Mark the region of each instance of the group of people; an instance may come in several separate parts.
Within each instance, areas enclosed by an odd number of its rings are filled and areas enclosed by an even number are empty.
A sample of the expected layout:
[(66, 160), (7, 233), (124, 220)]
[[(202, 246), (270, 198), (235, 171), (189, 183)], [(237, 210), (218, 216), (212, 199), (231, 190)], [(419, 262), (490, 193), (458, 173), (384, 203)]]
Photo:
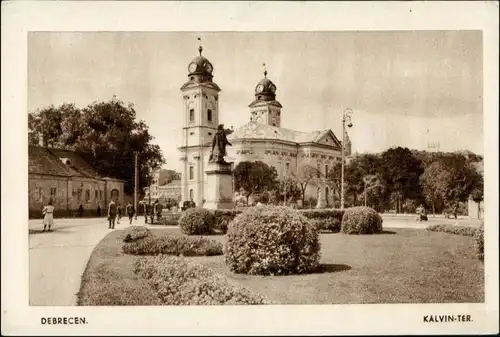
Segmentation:
[(158, 222), (161, 218), (161, 217), (163, 206), (157, 199), (153, 204), (149, 203), (145, 204), (144, 206), (144, 210), (145, 224), (149, 223), (148, 222), (148, 217), (150, 217), (151, 223), (152, 224), (153, 224), (155, 215), (156, 215)]
[[(121, 219), (123, 215), (123, 210), (121, 204), (117, 203), (113, 200), (111, 200), (108, 206), (108, 216), (109, 226), (107, 226), (111, 229), (115, 229), (115, 222), (119, 224)], [(135, 214), (135, 208), (129, 201), (125, 208), (125, 212), (128, 216), (130, 225), (132, 224), (132, 221)]]

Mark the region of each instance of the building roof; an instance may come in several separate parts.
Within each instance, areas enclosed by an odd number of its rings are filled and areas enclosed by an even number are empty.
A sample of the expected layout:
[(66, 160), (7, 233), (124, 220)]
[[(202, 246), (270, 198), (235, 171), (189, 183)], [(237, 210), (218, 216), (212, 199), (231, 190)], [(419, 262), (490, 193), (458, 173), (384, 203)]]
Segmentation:
[(308, 143), (317, 143), (329, 134), (331, 135), (334, 141), (329, 145), (340, 147), (340, 143), (333, 133), (330, 129), (307, 132), (302, 132), (290, 129), (272, 126), (267, 124), (261, 123), (254, 121), (250, 121), (239, 128), (229, 135), (228, 136), (228, 140), (251, 139), (260, 139), (279, 140), (297, 143), (299, 144)]
[(181, 181), (180, 179), (178, 180), (173, 180), (169, 183), (164, 185), (158, 186), (158, 189), (175, 188), (180, 188), (181, 186)]
[(94, 167), (86, 161), (77, 153), (69, 150), (56, 149), (30, 145), (28, 151), (28, 170), (29, 174), (38, 174), (71, 177), (79, 177), (103, 179)]

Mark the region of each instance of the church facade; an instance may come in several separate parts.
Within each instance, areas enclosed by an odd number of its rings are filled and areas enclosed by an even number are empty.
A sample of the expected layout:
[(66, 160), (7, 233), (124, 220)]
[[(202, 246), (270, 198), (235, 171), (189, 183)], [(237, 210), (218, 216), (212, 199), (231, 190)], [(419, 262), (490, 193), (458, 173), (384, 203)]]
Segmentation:
[[(341, 161), (341, 142), (330, 129), (302, 132), (281, 127), (282, 107), (276, 96), (277, 87), (267, 76), (266, 70), (263, 79), (257, 83), (249, 109), (248, 122), (236, 129), (227, 137), (232, 145), (228, 147), (226, 161), (234, 163), (234, 168), (240, 161), (262, 161), (275, 168), (280, 179), (300, 176), (301, 167), (309, 165), (317, 169), (323, 178), (336, 163)], [(179, 149), (181, 153), (182, 169), (181, 195), (183, 201), (192, 200), (201, 207), (206, 199), (207, 183), (206, 169), (211, 148), (211, 141), (219, 123), (219, 94), (221, 90), (213, 81), (213, 67), (209, 60), (202, 56), (202, 48), (200, 45), (199, 54), (188, 66), (188, 80), (181, 88), (184, 103), (183, 110), (182, 144)], [(316, 197), (318, 201), (317, 207), (324, 207), (331, 203), (332, 195), (322, 178), (322, 183), (308, 186), (305, 195)], [(345, 155), (350, 155), (351, 146), (346, 133)]]

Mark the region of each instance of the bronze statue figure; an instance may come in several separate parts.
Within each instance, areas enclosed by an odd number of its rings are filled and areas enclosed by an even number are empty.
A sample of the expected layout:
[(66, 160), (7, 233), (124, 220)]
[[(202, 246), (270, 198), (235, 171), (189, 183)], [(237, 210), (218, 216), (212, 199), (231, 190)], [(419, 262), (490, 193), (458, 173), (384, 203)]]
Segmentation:
[(227, 139), (226, 135), (232, 132), (231, 130), (224, 130), (224, 124), (219, 124), (217, 131), (213, 138), (211, 152), (209, 158), (209, 162), (220, 163), (228, 163), (224, 159), (227, 153), (226, 148), (227, 145), (232, 146), (232, 145)]

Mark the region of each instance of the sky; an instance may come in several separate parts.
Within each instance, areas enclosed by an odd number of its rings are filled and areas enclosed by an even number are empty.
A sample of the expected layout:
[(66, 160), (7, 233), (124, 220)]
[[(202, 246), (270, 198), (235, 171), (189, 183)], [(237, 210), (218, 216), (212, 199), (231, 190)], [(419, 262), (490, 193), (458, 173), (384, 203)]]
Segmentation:
[(354, 153), (381, 152), (393, 146), (402, 146), (414, 149), (427, 149), (429, 143), (438, 143), (441, 151), (469, 150), (483, 155), (483, 86), (482, 35), (480, 31), (375, 31), (353, 32), (332, 31), (326, 32), (29, 32), (28, 40), (28, 113), (52, 104), (73, 103), (82, 108), (92, 102), (109, 100), (115, 95), (124, 102), (134, 104), (138, 117), (148, 124), (155, 143), (159, 145), (166, 159), (165, 168), (179, 169), (179, 151), (182, 122), (182, 96), (180, 88), (188, 79), (188, 64), (198, 53), (198, 35), (202, 38), (203, 54), (213, 65), (214, 81), (223, 89), (219, 97), (220, 123), (237, 128), (249, 120), (249, 104), (254, 98), (254, 88), (263, 75), (262, 63), (266, 64), (268, 76), (277, 87), (277, 99), (283, 105), (281, 127), (303, 131), (330, 129), (341, 139), (342, 111), (346, 108), (353, 109), (352, 127), (348, 130)]

